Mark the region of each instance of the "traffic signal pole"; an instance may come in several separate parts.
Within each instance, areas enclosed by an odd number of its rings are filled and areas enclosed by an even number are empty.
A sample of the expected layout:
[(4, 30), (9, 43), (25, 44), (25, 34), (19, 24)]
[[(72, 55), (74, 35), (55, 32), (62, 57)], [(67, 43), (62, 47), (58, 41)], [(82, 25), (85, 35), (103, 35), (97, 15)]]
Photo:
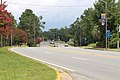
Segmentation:
[(109, 40), (107, 36), (107, 25), (108, 27), (107, 21), (108, 23), (107, 18), (107, 2), (103, 0), (101, 0), (105, 5), (105, 15), (106, 23), (106, 27), (105, 32), (106, 30), (105, 36), (106, 40), (105, 38), (106, 46), (106, 51), (107, 49), (109, 44)]
[(106, 39), (106, 51), (108, 47), (108, 40), (110, 39), (107, 39), (107, 25), (108, 27), (107, 22), (107, 2), (103, 0), (101, 0), (105, 5), (105, 11), (106, 23), (106, 35), (105, 33)]
[[(105, 2), (106, 6), (106, 35), (107, 33), (107, 2)], [(106, 38), (106, 51), (108, 47), (107, 35)]]

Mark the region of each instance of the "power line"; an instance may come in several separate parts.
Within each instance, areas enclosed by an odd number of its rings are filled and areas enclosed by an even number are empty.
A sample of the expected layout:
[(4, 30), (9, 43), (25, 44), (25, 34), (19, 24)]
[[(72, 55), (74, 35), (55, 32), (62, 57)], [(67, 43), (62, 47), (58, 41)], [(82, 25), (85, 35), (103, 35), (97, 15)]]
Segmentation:
[(32, 4), (28, 4), (16, 3), (12, 3), (10, 2), (9, 4), (22, 5), (35, 6), (48, 7), (76, 7), (89, 6), (93, 6), (91, 5), (79, 5), (67, 6), (69, 5), (66, 6), (62, 5), (64, 6), (57, 5), (59, 6), (55, 5), (38, 5)]
[(10, 0), (8, 3), (9, 4), (10, 2), (11, 4), (13, 0)]

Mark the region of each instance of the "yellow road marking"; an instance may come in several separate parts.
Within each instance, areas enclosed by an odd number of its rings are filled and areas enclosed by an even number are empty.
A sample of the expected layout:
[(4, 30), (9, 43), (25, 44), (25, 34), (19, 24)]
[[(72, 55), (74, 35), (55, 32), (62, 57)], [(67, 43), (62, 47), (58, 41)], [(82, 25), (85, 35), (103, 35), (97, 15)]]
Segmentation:
[(87, 59), (75, 57), (73, 57), (73, 59), (80, 60), (86, 61)]
[[(82, 52), (73, 50), (69, 50), (57, 47), (51, 48), (53, 47), (50, 47), (45, 49), (48, 49), (55, 52), (55, 51), (60, 52), (61, 50), (63, 52), (67, 52), (72, 53), (70, 52), (74, 53), (87, 54), (87, 52)], [(59, 49), (60, 51), (58, 51)]]
[[(95, 53), (97, 54), (91, 54), (87, 52), (83, 52), (72, 50), (68, 50), (63, 48), (55, 47), (56, 48), (49, 47), (49, 50), (51, 50), (55, 52), (55, 51), (59, 52), (62, 51), (63, 52), (74, 53), (85, 54), (93, 56), (99, 56), (103, 57), (112, 58), (120, 59), (120, 56), (115, 56), (103, 54), (101, 54), (97, 53), (99, 54)], [(59, 49), (60, 51), (58, 51)]]

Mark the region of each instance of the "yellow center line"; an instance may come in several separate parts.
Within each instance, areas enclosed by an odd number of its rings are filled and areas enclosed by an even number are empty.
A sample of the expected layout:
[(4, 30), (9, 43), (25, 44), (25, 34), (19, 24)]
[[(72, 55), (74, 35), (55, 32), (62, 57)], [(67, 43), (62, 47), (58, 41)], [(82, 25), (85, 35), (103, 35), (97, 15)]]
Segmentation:
[(78, 57), (80, 58), (76, 57), (72, 57), (73, 59), (80, 60), (86, 61), (87, 59), (82, 58)]
[(45, 48), (51, 50), (55, 52), (55, 51), (60, 52), (60, 51), (63, 52), (75, 53), (86, 54), (88, 53), (86, 52), (82, 52), (73, 50), (69, 50), (57, 47), (51, 48), (53, 47), (48, 47), (50, 48)]

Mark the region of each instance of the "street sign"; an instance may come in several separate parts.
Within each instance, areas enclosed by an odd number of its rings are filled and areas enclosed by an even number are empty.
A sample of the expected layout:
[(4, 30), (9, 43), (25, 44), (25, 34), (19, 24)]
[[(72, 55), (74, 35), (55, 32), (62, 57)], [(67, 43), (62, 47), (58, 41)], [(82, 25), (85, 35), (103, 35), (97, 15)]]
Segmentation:
[(106, 14), (101, 14), (101, 18), (102, 22), (101, 25), (104, 26), (106, 22)]
[(102, 22), (106, 23), (106, 19), (103, 19)]
[(111, 30), (107, 30), (106, 37), (109, 38), (110, 38), (110, 34), (111, 36), (110, 31)]

